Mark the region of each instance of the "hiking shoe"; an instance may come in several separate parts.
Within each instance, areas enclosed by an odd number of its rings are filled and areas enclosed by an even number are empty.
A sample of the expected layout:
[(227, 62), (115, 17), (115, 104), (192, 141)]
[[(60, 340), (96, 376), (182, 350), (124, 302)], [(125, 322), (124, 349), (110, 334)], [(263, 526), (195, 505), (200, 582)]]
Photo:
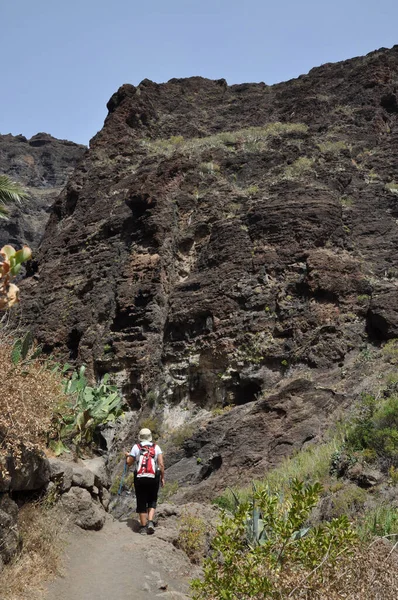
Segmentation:
[(147, 527), (147, 533), (150, 535), (155, 533), (155, 529), (153, 521), (149, 521)]
[(139, 530), (139, 534), (144, 535), (148, 534), (147, 533), (147, 526), (141, 526)]

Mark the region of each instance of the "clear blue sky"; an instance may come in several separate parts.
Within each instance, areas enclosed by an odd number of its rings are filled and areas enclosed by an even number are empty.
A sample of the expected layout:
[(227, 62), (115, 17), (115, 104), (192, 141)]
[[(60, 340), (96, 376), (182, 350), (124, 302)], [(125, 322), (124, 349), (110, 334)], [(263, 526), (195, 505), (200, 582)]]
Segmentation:
[(57, 137), (85, 143), (101, 128), (107, 111), (105, 105), (112, 93), (124, 82), (137, 84), (145, 77), (162, 83), (173, 77), (200, 75), (211, 78), (226, 78), (229, 84), (250, 81), (263, 81), (270, 84), (297, 76), (320, 64), (342, 60), (363, 54), (381, 47), (390, 47), (398, 42), (398, 0), (203, 0), (0, 0), (0, 70), (2, 85), (0, 95), (0, 133), (22, 133), (29, 137), (39, 131), (45, 131)]

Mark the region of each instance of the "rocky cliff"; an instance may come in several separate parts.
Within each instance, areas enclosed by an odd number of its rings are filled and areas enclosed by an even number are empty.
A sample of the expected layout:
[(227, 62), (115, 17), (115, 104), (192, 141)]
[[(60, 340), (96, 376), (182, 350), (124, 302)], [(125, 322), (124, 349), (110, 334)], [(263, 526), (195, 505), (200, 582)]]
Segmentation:
[(23, 136), (0, 135), (0, 173), (5, 174), (26, 186), (29, 195), (21, 204), (10, 209), (10, 217), (8, 221), (0, 220), (0, 247), (8, 243), (18, 246), (24, 243), (36, 249), (42, 236), (49, 214), (50, 207), (73, 171), (76, 164), (85, 151), (85, 147), (65, 140), (59, 140), (45, 133), (38, 133), (29, 140)]
[[(318, 435), (329, 414), (343, 403), (347, 393), (309, 382), (313, 374), (339, 383), (353, 355), (369, 342), (375, 344), (398, 335), (398, 226), (398, 50), (397, 46), (341, 63), (324, 65), (297, 79), (270, 87), (262, 83), (228, 86), (224, 80), (212, 81), (197, 77), (158, 84), (145, 80), (137, 87), (124, 84), (108, 102), (109, 113), (104, 126), (53, 207), (33, 273), (24, 285), (25, 313), (45, 349), (55, 349), (89, 365), (93, 374), (113, 373), (134, 410), (145, 405), (163, 411), (164, 424), (178, 425), (190, 414), (214, 407), (238, 406), (197, 437), (181, 461), (202, 451), (211, 468), (219, 468), (224, 458), (218, 440), (225, 440), (236, 463), (239, 457), (230, 449), (235, 437), (243, 445), (249, 434), (255, 442), (252, 464), (267, 464)], [(244, 471), (247, 452), (239, 464)]]

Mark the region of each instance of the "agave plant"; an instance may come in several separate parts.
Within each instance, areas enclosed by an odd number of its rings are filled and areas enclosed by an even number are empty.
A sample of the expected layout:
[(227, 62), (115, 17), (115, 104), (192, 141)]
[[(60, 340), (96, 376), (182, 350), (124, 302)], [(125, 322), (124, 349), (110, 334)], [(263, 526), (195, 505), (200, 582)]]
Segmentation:
[(284, 498), (281, 494), (273, 492), (266, 487), (259, 490), (252, 484), (252, 496), (250, 500), (241, 501), (234, 491), (230, 488), (235, 504), (234, 512), (236, 515), (240, 509), (246, 516), (245, 538), (248, 546), (252, 548), (270, 543), (275, 536), (283, 534), (292, 542), (299, 540), (307, 535), (311, 529), (305, 525), (311, 509), (315, 506), (322, 488), (319, 483), (305, 485), (296, 479), (291, 482), (291, 499)]
[(30, 259), (32, 254), (30, 248), (27, 246), (23, 246), (23, 248), (17, 251), (11, 245), (5, 245), (0, 251), (0, 310), (5, 310), (11, 307), (19, 301), (19, 289), (16, 285), (12, 283), (12, 279), (20, 272), (22, 264)]

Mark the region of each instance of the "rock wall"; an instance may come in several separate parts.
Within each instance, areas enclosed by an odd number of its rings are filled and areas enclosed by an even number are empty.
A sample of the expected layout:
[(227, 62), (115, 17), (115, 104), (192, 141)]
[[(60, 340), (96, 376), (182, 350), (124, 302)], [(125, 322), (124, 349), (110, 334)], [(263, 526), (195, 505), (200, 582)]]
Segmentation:
[(160, 85), (144, 80), (137, 88), (125, 84), (108, 102), (109, 113), (103, 129), (91, 142), (91, 148), (53, 207), (38, 259), (37, 274), (25, 284), (32, 296), (28, 306), (36, 333), (46, 347), (67, 350), (71, 358), (89, 363), (97, 375), (109, 370), (117, 373), (131, 402), (138, 405), (148, 391), (165, 394), (178, 401), (188, 398), (201, 405), (230, 400), (238, 404), (253, 399), (264, 386), (274, 384), (287, 365), (302, 363), (318, 368), (343, 363), (347, 352), (368, 335), (380, 340), (395, 335), (398, 230), (396, 226), (397, 124), (398, 47), (334, 65), (325, 65), (296, 80), (270, 87), (263, 84), (226, 85), (225, 80), (211, 81), (196, 77)]
[[(133, 409), (149, 405), (163, 411), (163, 423), (174, 427), (196, 412), (216, 406), (237, 405), (231, 415), (222, 417), (224, 437), (233, 448), (234, 423), (242, 427), (241, 445), (254, 427), (259, 453), (268, 464), (317, 435), (336, 406), (336, 394), (330, 389), (326, 398), (314, 388), (278, 395), (278, 409), (255, 409), (259, 395), (284, 389), (284, 379), (301, 370), (342, 373), (353, 352), (368, 342), (377, 343), (397, 335), (398, 317), (397, 193), (398, 189), (398, 50), (398, 46), (337, 64), (324, 65), (295, 80), (269, 87), (263, 83), (228, 86), (224, 80), (212, 81), (197, 77), (158, 84), (145, 80), (137, 87), (124, 84), (108, 103), (109, 113), (102, 131), (91, 141), (90, 149), (54, 205), (32, 276), (24, 282), (25, 317), (44, 347), (87, 365), (95, 377), (111, 371)], [(206, 465), (217, 452), (217, 442), (201, 441), (198, 437), (194, 457), (202, 446)], [(298, 432), (297, 413), (304, 424)]]
[(59, 140), (45, 133), (39, 133), (30, 139), (23, 136), (0, 135), (0, 173), (5, 174), (26, 186), (29, 196), (19, 205), (10, 208), (9, 221), (0, 220), (0, 247), (8, 243), (19, 246), (24, 243), (36, 249), (43, 234), (49, 215), (50, 207), (72, 173), (78, 160), (82, 157), (86, 149), (85, 147), (65, 140)]

